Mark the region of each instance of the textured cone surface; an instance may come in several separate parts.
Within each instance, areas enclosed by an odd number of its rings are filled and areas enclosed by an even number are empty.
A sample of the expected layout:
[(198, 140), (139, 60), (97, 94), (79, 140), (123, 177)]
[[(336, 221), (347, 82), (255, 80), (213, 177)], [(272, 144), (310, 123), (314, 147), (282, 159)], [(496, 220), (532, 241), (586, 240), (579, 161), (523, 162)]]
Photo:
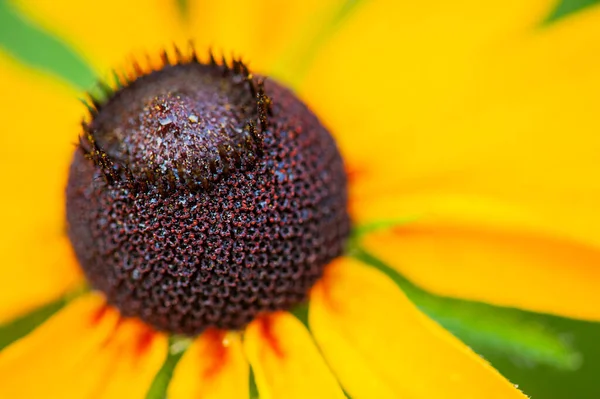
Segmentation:
[(237, 63), (238, 73), (230, 67), (190, 62), (167, 67), (139, 78), (98, 106), (91, 123), (85, 127), (80, 146), (74, 154), (67, 191), (67, 214), (70, 237), (76, 254), (91, 284), (106, 294), (108, 300), (126, 316), (137, 316), (159, 330), (194, 335), (211, 326), (227, 329), (241, 329), (260, 312), (288, 309), (304, 300), (309, 289), (320, 278), (324, 266), (341, 254), (350, 226), (347, 210), (347, 185), (343, 163), (332, 137), (313, 114), (288, 90), (270, 80), (261, 85)]

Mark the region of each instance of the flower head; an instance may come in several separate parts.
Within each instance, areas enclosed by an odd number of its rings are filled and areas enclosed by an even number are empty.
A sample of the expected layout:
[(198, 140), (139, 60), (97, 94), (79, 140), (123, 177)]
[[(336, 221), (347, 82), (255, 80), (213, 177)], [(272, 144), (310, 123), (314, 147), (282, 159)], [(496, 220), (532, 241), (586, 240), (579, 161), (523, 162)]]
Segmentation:
[(104, 104), (97, 103), (91, 123), (84, 125), (84, 133), (72, 163), (67, 188), (67, 218), (70, 238), (80, 264), (93, 287), (102, 291), (124, 316), (136, 316), (156, 328), (173, 333), (196, 334), (211, 326), (226, 329), (241, 329), (261, 312), (288, 310), (302, 302), (329, 262), (342, 254), (350, 226), (347, 208), (347, 184), (342, 159), (332, 138), (313, 115), (296, 97), (278, 84), (254, 78), (241, 60), (218, 65), (211, 54), (209, 64), (202, 64), (192, 52), (189, 59), (183, 58), (141, 77), (112, 94)]

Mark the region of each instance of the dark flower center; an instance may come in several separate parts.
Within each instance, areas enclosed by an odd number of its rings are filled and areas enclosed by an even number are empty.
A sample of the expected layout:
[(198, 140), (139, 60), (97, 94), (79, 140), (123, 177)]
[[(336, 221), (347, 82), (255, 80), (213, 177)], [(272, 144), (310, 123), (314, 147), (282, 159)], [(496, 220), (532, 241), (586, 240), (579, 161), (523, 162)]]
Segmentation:
[(333, 138), (305, 105), (284, 87), (252, 76), (240, 61), (219, 65), (214, 61), (204, 64), (192, 57), (141, 76), (94, 106), (92, 122), (86, 125), (71, 166), (67, 191), (67, 215), (70, 238), (79, 261), (93, 287), (102, 291), (110, 302), (126, 316), (136, 316), (160, 330), (193, 335), (211, 326), (227, 329), (240, 329), (261, 312), (289, 309), (305, 300), (308, 291), (321, 275), (324, 267), (342, 252), (350, 227), (347, 209), (347, 186), (343, 163)]

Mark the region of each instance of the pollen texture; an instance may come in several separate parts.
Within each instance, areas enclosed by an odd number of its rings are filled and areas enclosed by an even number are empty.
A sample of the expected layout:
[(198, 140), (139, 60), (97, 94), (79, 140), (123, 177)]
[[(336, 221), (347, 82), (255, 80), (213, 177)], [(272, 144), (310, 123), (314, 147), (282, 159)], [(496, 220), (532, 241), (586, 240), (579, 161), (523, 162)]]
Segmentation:
[(138, 75), (91, 105), (92, 120), (83, 126), (80, 143), (73, 157), (67, 189), (68, 233), (78, 259), (91, 285), (105, 294), (110, 304), (116, 306), (124, 316), (136, 316), (159, 330), (193, 336), (209, 327), (240, 329), (261, 312), (289, 309), (305, 300), (308, 291), (320, 277), (325, 266), (341, 254), (351, 225), (347, 211), (347, 184), (343, 162), (333, 139), (315, 116), (293, 93), (275, 82), (251, 75), (241, 61), (203, 63), (191, 56)]

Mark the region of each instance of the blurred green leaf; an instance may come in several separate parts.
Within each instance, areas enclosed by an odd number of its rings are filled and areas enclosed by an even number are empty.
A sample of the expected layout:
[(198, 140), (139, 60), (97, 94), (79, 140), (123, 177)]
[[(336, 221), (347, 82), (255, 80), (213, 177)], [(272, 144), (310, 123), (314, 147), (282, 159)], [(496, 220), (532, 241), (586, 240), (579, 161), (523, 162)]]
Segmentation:
[(308, 319), (308, 311), (309, 313), (308, 305), (307, 303), (303, 303), (293, 308), (290, 312), (292, 314), (307, 328), (309, 328)]
[(361, 236), (381, 230), (391, 229), (392, 228), (406, 225), (406, 224), (414, 221), (414, 218), (403, 218), (405, 219), (389, 220), (377, 220), (355, 226), (353, 226), (352, 231), (352, 238), (358, 240), (359, 240)]
[(0, 0), (0, 46), (17, 59), (31, 66), (54, 74), (75, 86), (86, 91), (96, 82), (96, 75), (90, 66), (64, 43), (50, 33), (42, 29), (24, 17), (5, 0)]
[[(298, 88), (307, 73), (312, 62), (313, 62), (319, 51), (346, 21), (367, 1), (363, 0), (344, 0), (331, 15), (311, 15), (310, 20), (305, 23), (306, 28), (299, 31), (295, 38), (287, 47), (288, 49), (272, 67), (271, 72), (273, 76), (288, 84), (293, 88)], [(315, 33), (311, 30), (315, 23), (321, 28)]]
[(556, 21), (569, 15), (582, 10), (588, 7), (600, 4), (600, 0), (561, 0), (547, 18), (545, 22), (547, 23)]
[(189, 17), (189, 0), (175, 0), (181, 16), (184, 21), (187, 21)]
[(13, 342), (23, 337), (33, 331), (38, 326), (63, 307), (66, 303), (68, 299), (62, 298), (44, 306), (7, 324), (0, 325), (0, 350), (1, 350)]
[(426, 292), (410, 283), (397, 272), (366, 252), (358, 250), (355, 256), (362, 261), (375, 267), (385, 273), (399, 285), (405, 293), (421, 310), (480, 354), (492, 352), (503, 355), (524, 366), (547, 365), (560, 369), (569, 370), (576, 370), (581, 362), (581, 356), (572, 346), (567, 335), (556, 333), (539, 321), (534, 314), (514, 309), (498, 307), (486, 304), (437, 296)]
[(507, 378), (513, 383), (517, 384), (522, 390), (533, 398), (554, 399), (600, 399), (600, 385), (598, 381), (598, 370), (600, 370), (600, 346), (597, 341), (600, 336), (600, 323), (596, 323), (569, 319), (548, 315), (536, 315), (537, 319), (553, 329), (564, 331), (568, 331), (583, 356), (582, 366), (575, 372), (570, 372), (552, 367), (542, 365), (535, 367), (524, 367), (515, 363), (511, 359), (493, 352), (482, 352), (486, 359)]
[(146, 396), (146, 399), (165, 399), (167, 396), (167, 391), (169, 383), (170, 382), (175, 368), (191, 341), (189, 338), (172, 336), (169, 341), (169, 351), (166, 359), (161, 368), (155, 377), (150, 387)]
[(255, 377), (253, 370), (250, 367), (249, 384), (249, 398), (252, 399), (259, 399), (259, 395)]

